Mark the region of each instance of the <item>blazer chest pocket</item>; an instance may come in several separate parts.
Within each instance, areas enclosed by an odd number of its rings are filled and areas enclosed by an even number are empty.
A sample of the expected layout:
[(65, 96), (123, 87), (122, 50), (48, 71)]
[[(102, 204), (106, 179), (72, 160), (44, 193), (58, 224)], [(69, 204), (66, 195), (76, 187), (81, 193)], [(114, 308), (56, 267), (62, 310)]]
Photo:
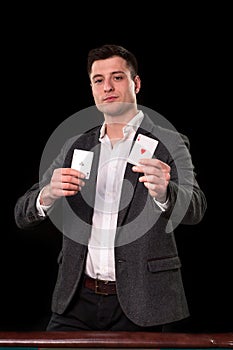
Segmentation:
[(61, 250), (57, 258), (57, 262), (60, 266), (62, 264), (63, 256), (63, 251)]
[(181, 267), (181, 262), (179, 257), (177, 256), (175, 257), (174, 257), (155, 259), (149, 260), (147, 264), (148, 264), (148, 270), (153, 273), (158, 272), (171, 270), (178, 269)]

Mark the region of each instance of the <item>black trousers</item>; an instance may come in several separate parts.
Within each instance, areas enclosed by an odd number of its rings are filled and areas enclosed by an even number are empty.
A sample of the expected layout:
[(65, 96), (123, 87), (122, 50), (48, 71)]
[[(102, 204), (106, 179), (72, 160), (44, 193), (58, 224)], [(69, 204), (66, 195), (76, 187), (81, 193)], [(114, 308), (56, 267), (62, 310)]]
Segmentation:
[(135, 324), (130, 320), (126, 316), (121, 308), (116, 294), (112, 295), (100, 295), (82, 285), (76, 296), (66, 312), (64, 314), (60, 315), (53, 313), (47, 327), (47, 331), (76, 331), (80, 330), (125, 331), (162, 331), (162, 326), (145, 327), (141, 327)]

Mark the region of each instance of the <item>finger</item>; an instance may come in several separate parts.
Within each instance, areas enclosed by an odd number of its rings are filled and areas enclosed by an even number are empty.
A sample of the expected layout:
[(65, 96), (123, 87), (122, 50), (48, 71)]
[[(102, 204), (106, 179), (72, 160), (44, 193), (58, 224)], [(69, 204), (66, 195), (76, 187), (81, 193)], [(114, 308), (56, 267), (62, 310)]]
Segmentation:
[(143, 173), (144, 171), (143, 172), (143, 167), (141, 166), (133, 166), (132, 169), (135, 173), (136, 172)]
[(171, 169), (169, 165), (158, 159), (154, 158), (147, 158), (139, 160), (139, 163), (146, 166), (152, 166), (162, 170), (170, 172), (170, 168)]
[(67, 182), (63, 182), (61, 185), (61, 188), (67, 190), (77, 190), (81, 187), (85, 186), (85, 182), (80, 180), (76, 183)]
[(60, 181), (62, 182), (60, 183), (65, 183), (70, 184), (84, 186), (85, 184), (85, 182), (81, 179), (75, 176), (65, 175), (67, 176), (62, 176)]
[(164, 176), (169, 179), (169, 175), (168, 177), (165, 172), (161, 169), (156, 168), (151, 166), (135, 166), (131, 169), (135, 172), (144, 173), (146, 177), (151, 175), (159, 178), (163, 178)]
[(157, 188), (157, 185), (153, 183), (148, 182), (144, 182), (144, 184), (147, 189), (155, 192)]
[(143, 182), (154, 183), (158, 183), (160, 182), (158, 177), (157, 177), (153, 175), (143, 175), (145, 176), (141, 176), (139, 179), (139, 182)]
[(71, 196), (75, 195), (82, 190), (83, 185), (78, 184), (76, 185), (64, 183), (61, 189), (57, 190), (59, 191), (61, 196)]
[(80, 178), (85, 178), (85, 174), (75, 169), (71, 168), (61, 168), (61, 175), (68, 175)]

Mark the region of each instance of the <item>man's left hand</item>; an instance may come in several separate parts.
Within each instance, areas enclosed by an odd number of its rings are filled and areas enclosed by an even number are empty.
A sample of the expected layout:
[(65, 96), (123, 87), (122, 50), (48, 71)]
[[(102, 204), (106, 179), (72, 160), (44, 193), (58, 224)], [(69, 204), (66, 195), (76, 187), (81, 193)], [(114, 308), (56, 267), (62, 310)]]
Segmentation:
[(139, 181), (144, 183), (145, 187), (149, 190), (150, 195), (163, 204), (167, 198), (167, 189), (170, 179), (170, 170), (171, 170), (170, 166), (163, 162), (157, 159), (153, 158), (151, 159), (143, 159), (138, 162), (141, 164), (137, 166), (133, 166), (132, 170), (135, 172), (144, 173), (144, 176), (139, 177)]

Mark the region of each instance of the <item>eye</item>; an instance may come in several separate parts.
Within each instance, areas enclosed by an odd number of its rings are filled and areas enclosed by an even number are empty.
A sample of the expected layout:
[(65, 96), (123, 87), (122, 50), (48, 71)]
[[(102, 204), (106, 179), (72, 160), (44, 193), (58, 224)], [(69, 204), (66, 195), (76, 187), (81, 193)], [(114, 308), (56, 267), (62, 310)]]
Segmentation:
[(118, 81), (123, 79), (123, 76), (121, 75), (116, 75), (115, 77), (114, 75), (114, 80)]
[(100, 84), (104, 81), (103, 80), (102, 78), (97, 78), (99, 79), (96, 79), (92, 82), (95, 84)]

